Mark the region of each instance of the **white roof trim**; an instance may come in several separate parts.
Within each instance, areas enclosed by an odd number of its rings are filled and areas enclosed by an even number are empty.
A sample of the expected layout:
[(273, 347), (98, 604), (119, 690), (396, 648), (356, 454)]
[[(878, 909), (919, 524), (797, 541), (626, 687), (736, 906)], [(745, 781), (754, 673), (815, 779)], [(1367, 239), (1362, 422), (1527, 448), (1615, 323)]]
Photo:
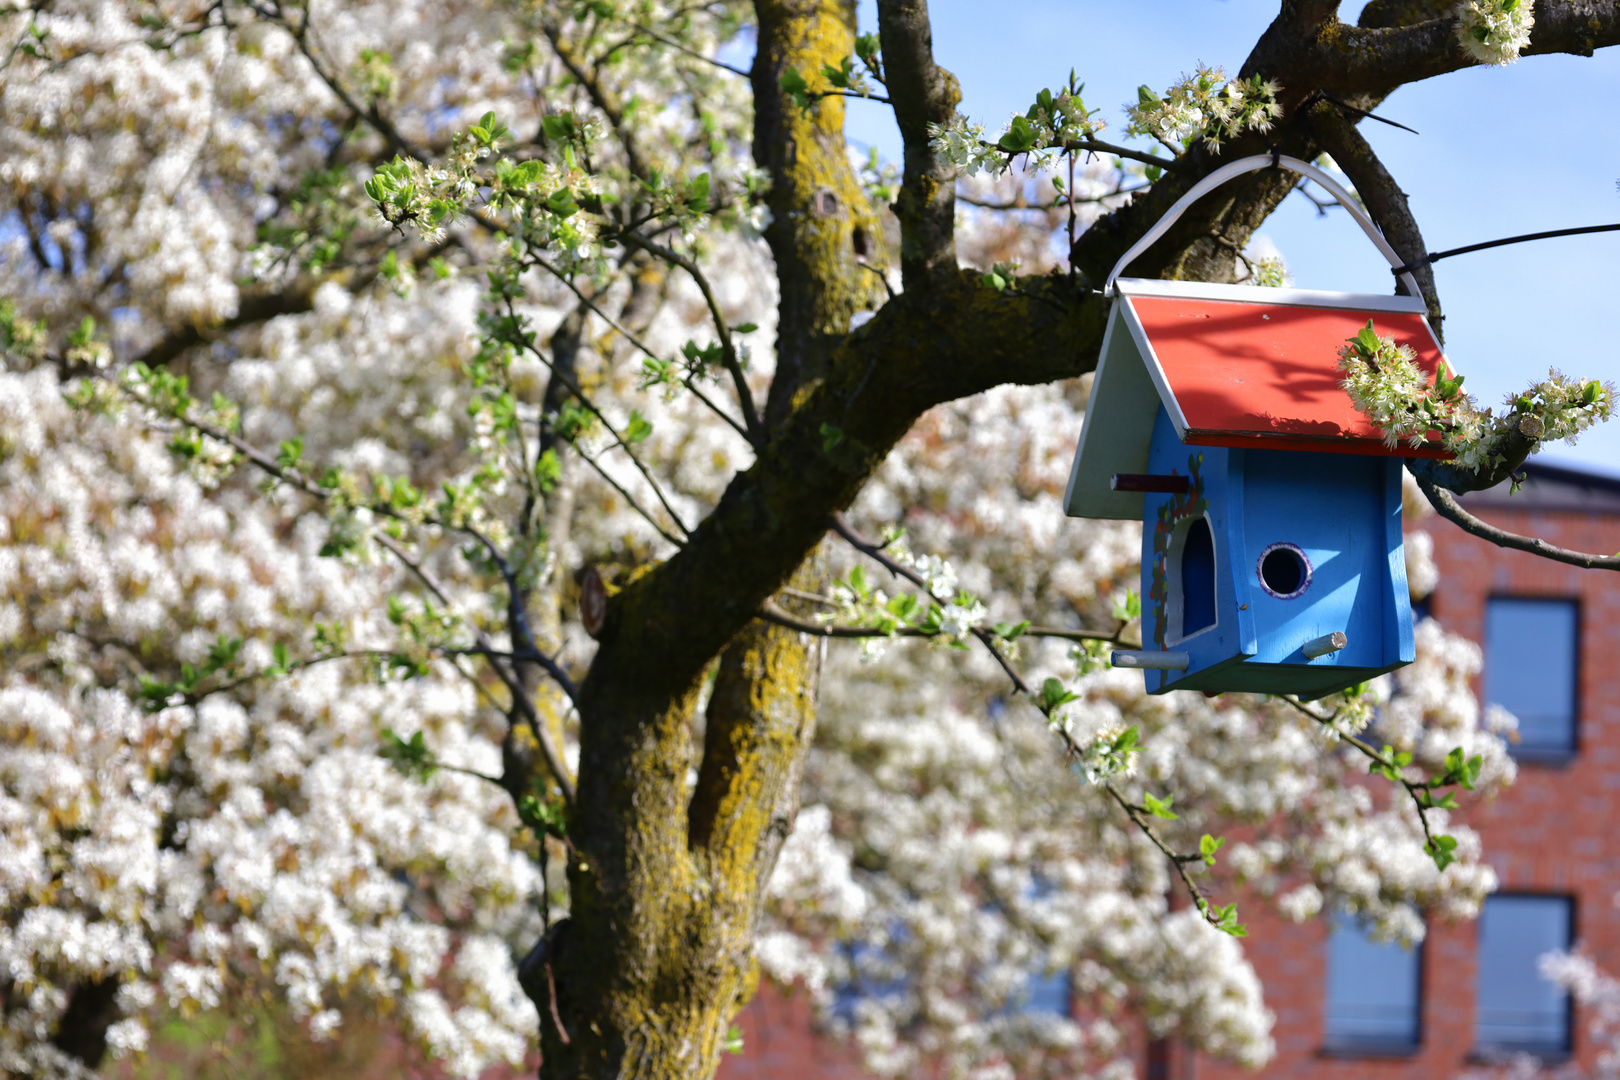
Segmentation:
[(1128, 297), (1137, 296), (1253, 303), (1271, 305), (1317, 307), (1426, 314), (1427, 308), (1422, 298), (1393, 295), (1377, 295), (1185, 281), (1119, 278), (1113, 283), (1119, 293)]
[[(1116, 303), (1111, 311), (1064, 500), (1065, 511), (1069, 516), (1139, 521), (1144, 511), (1143, 493), (1113, 491), (1110, 481), (1115, 473), (1145, 473), (1154, 421), (1160, 404), (1160, 395), (1143, 361), (1132, 332), (1127, 332), (1132, 319), (1125, 314), (1126, 304)], [(1097, 407), (1107, 398), (1107, 408)]]
[[(1189, 426), (1184, 412), (1176, 396), (1148, 335), (1130, 301), (1130, 294), (1121, 290), (1121, 299), (1115, 302), (1123, 311), (1140, 359), (1149, 375), (1179, 439), (1185, 441)], [(1151, 442), (1151, 423), (1148, 435)]]

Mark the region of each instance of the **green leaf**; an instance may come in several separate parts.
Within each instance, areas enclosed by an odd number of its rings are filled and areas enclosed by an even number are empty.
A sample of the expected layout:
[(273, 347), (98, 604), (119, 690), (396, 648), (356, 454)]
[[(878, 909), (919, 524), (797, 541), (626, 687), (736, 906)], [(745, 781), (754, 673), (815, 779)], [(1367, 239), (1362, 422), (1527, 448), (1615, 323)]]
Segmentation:
[(1445, 834), (1436, 834), (1425, 846), (1424, 851), (1431, 856), (1438, 870), (1443, 871), (1456, 860), (1455, 850), (1459, 844), (1456, 838)]
[(551, 802), (539, 795), (529, 794), (519, 799), (517, 807), (520, 817), (527, 826), (537, 833), (549, 834), (560, 839), (566, 836), (567, 819), (565, 809), (559, 804)]
[(559, 458), (553, 448), (547, 448), (536, 461), (535, 470), (536, 480), (543, 493), (548, 493), (555, 489), (561, 478), (561, 467)]
[(1236, 937), (1247, 937), (1246, 925), (1237, 922), (1237, 912), (1235, 903), (1221, 907), (1217, 906), (1212, 909), (1214, 914), (1213, 924), (1217, 929)]
[(1043, 712), (1050, 714), (1053, 710), (1067, 703), (1078, 699), (1079, 695), (1067, 689), (1060, 680), (1054, 677), (1048, 677), (1042, 684), (1040, 704)]
[(758, 325), (750, 322), (741, 324), (731, 328), (733, 333), (740, 334), (745, 334), (752, 333), (758, 330)]
[(737, 1025), (733, 1024), (728, 1028), (722, 1051), (732, 1054), (740, 1054), (744, 1052), (744, 1040), (742, 1030)]
[(819, 431), (823, 438), (823, 452), (830, 452), (843, 441), (844, 433), (841, 428), (824, 422), (820, 426)]
[(509, 136), (511, 131), (500, 122), (495, 113), (491, 111), (484, 114), (478, 123), (469, 129), (469, 133), (481, 143), (487, 146), (491, 146), (496, 142)]
[(1114, 599), (1112, 605), (1112, 612), (1115, 619), (1122, 622), (1127, 622), (1138, 618), (1141, 613), (1141, 597), (1135, 590), (1127, 590), (1123, 598)]
[(1009, 641), (1015, 640), (1028, 630), (1031, 625), (1030, 620), (1023, 620), (1016, 624), (1011, 624), (1004, 622), (995, 624), (994, 631), (997, 636)]
[(624, 435), (624, 441), (629, 444), (635, 444), (646, 440), (653, 433), (653, 426), (637, 411), (632, 411)]
[(1162, 103), (1162, 99), (1148, 85), (1144, 84), (1138, 87), (1138, 102), (1140, 107), (1144, 109), (1153, 109), (1159, 107)]
[(1028, 119), (1022, 116), (1014, 116), (1007, 132), (1002, 135), (997, 144), (1003, 150), (1013, 154), (1028, 152), (1035, 147), (1037, 142), (1036, 134)]
[(802, 110), (808, 109), (811, 103), (808, 84), (804, 78), (795, 67), (790, 67), (779, 77), (779, 87), (796, 106)]
[(822, 64), (821, 72), (829, 84), (839, 89), (849, 89), (852, 80), (853, 68), (853, 60), (846, 56), (837, 67), (831, 64)]
[(873, 65), (880, 52), (880, 37), (876, 32), (857, 36), (855, 44), (855, 52), (858, 57), (869, 65)]
[(1225, 838), (1217, 838), (1206, 833), (1201, 836), (1199, 846), (1199, 854), (1206, 865), (1213, 866), (1216, 862), (1216, 854), (1226, 843)]
[(542, 122), (544, 136), (549, 141), (565, 141), (574, 137), (577, 131), (575, 119), (572, 113), (559, 113), (545, 116)]
[(291, 660), (289, 651), (285, 643), (277, 642), (272, 646), (272, 665), (264, 673), (269, 676), (283, 675), (288, 673), (291, 668)]
[(96, 321), (92, 316), (86, 315), (75, 330), (70, 333), (67, 339), (69, 345), (80, 347), (90, 344), (94, 338), (97, 326)]
[(209, 650), (207, 664), (207, 672), (227, 670), (235, 666), (238, 655), (244, 643), (242, 639), (219, 636)]
[(708, 209), (710, 197), (711, 183), (710, 173), (701, 173), (687, 182), (686, 189), (686, 201), (693, 209), (702, 211)]
[(277, 465), (284, 470), (298, 468), (302, 457), (303, 449), (303, 441), (300, 436), (289, 440), (282, 441), (279, 445), (277, 457)]
[(563, 188), (552, 193), (545, 201), (543, 205), (547, 211), (560, 218), (566, 219), (578, 212), (579, 208), (569, 189)]
[(423, 733), (419, 730), (406, 742), (390, 729), (383, 729), (381, 755), (404, 775), (423, 781), (430, 779), (439, 769), (425, 744)]
[(1173, 795), (1168, 795), (1162, 800), (1149, 793), (1144, 792), (1144, 806), (1148, 813), (1155, 817), (1173, 820), (1178, 819), (1178, 815), (1171, 809), (1173, 801)]
[(1155, 183), (1160, 179), (1163, 174), (1163, 168), (1155, 165), (1149, 165), (1144, 167), (1144, 174), (1149, 183)]
[(1374, 329), (1373, 322), (1370, 318), (1365, 327), (1358, 332), (1355, 342), (1361, 349), (1366, 357), (1370, 358), (1376, 354), (1380, 346), (1379, 338)]

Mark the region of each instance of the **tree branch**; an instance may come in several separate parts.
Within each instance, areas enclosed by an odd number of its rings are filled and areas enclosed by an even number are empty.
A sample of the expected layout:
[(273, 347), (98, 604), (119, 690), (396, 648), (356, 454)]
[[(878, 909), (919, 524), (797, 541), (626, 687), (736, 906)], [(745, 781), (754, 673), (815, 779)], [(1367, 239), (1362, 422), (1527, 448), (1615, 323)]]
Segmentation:
[[(655, 360), (662, 359), (625, 327), (604, 313), (598, 305), (581, 291), (573, 281), (544, 259), (531, 255), (532, 261), (567, 286), (581, 302), (587, 308), (644, 355)], [(688, 377), (682, 382), (703, 404), (747, 441), (751, 441), (747, 432), (740, 423), (699, 389), (692, 378)]]
[[(1364, 201), (1370, 214), (1403, 261), (1410, 262), (1423, 256), (1427, 249), (1404, 193), (1364, 139), (1335, 103), (1320, 100), (1308, 109), (1307, 120), (1323, 148), (1345, 172)], [(1428, 318), (1437, 336), (1442, 339), (1443, 317), (1432, 268), (1425, 264), (1412, 270), (1428, 308)], [(1397, 283), (1398, 291), (1405, 292), (1404, 283)]]
[(931, 28), (926, 0), (878, 0), (878, 22), (889, 93), (904, 142), (903, 186), (894, 208), (902, 229), (902, 278), (908, 291), (925, 287), (956, 272), (957, 263), (954, 239), (954, 187), (950, 168), (936, 159), (928, 131), (929, 124), (946, 124), (952, 119), (961, 96), (956, 77), (936, 65), (932, 52)]
[(1439, 514), (1468, 533), (1501, 547), (1524, 552), (1585, 569), (1620, 570), (1620, 555), (1597, 555), (1560, 548), (1538, 538), (1526, 537), (1491, 525), (1464, 510), (1450, 492), (1420, 476), (1416, 480), (1421, 491)]
[[(768, 601), (761, 606), (757, 616), (760, 620), (819, 637), (843, 639), (867, 639), (891, 637), (932, 639), (940, 636), (940, 632), (907, 626), (888, 631), (872, 627), (847, 626), (820, 623), (795, 617), (784, 611), (772, 602)], [(1128, 648), (1140, 648), (1139, 644), (1123, 641), (1117, 632), (1112, 634), (1102, 631), (1068, 630), (1052, 627), (1032, 626), (1019, 633), (1020, 638), (1049, 638), (1080, 642), (1093, 640), (1119, 643)], [(993, 628), (975, 627), (975, 633), (982, 631), (995, 637)]]
[[(1479, 64), (1457, 42), (1457, 16), (1449, 11), (1421, 21), (1391, 27), (1353, 27), (1333, 20), (1307, 34), (1280, 18), (1265, 34), (1243, 70), (1263, 70), (1277, 78), (1287, 90), (1321, 90), (1336, 94), (1385, 96), (1396, 87)], [(1536, 5), (1535, 24), (1525, 55), (1568, 53), (1588, 56), (1599, 47), (1620, 44), (1620, 1), (1604, 0), (1542, 0)]]

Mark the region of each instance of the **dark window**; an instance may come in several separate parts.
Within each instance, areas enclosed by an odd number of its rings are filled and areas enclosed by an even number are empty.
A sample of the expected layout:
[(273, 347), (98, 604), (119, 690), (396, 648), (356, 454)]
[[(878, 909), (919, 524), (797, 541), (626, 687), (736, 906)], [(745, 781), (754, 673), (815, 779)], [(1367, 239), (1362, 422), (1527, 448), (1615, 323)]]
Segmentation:
[(1558, 1056), (1570, 1051), (1571, 1008), (1568, 993), (1540, 973), (1540, 958), (1548, 953), (1570, 948), (1574, 906), (1570, 897), (1497, 895), (1487, 898), (1479, 922), (1476, 1045), (1481, 1051), (1520, 1052)]
[(1201, 517), (1194, 520), (1187, 532), (1181, 552), (1181, 582), (1183, 602), (1182, 625), (1182, 636), (1186, 637), (1214, 625), (1216, 621), (1216, 593), (1214, 547), (1211, 531), (1206, 519)]
[(1366, 926), (1351, 917), (1338, 916), (1333, 919), (1329, 940), (1326, 1039), (1329, 1050), (1395, 1053), (1415, 1051), (1420, 1041), (1421, 990), (1421, 951), (1371, 939)]
[(1578, 655), (1578, 606), (1573, 600), (1512, 598), (1491, 598), (1487, 604), (1484, 685), (1486, 702), (1501, 705), (1519, 719), (1519, 742), (1511, 745), (1517, 756), (1555, 758), (1568, 756), (1576, 750)]

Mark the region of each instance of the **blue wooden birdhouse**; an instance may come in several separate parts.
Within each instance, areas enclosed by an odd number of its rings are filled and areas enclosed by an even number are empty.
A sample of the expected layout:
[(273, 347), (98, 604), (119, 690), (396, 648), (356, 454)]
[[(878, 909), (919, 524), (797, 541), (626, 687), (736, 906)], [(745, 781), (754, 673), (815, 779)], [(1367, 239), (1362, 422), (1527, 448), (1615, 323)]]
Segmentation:
[[(1185, 205), (1233, 174), (1276, 164), (1266, 155), (1229, 165), (1195, 188), (1121, 261), (1109, 283), (1114, 299), (1066, 497), (1069, 516), (1142, 520), (1142, 649), (1114, 652), (1115, 666), (1142, 668), (1152, 693), (1178, 689), (1295, 694), (1308, 701), (1412, 662), (1415, 648), (1402, 542), (1400, 458), (1437, 450), (1388, 449), (1342, 388), (1336, 349), (1371, 320), (1375, 330), (1415, 349), (1419, 365), (1432, 373), (1443, 357), (1414, 284), (1410, 296), (1370, 296), (1275, 288), (1116, 278), (1120, 268), (1157, 238)], [(1343, 201), (1392, 263), (1400, 262), (1346, 194), (1311, 165), (1283, 157), (1280, 164), (1311, 175)]]

